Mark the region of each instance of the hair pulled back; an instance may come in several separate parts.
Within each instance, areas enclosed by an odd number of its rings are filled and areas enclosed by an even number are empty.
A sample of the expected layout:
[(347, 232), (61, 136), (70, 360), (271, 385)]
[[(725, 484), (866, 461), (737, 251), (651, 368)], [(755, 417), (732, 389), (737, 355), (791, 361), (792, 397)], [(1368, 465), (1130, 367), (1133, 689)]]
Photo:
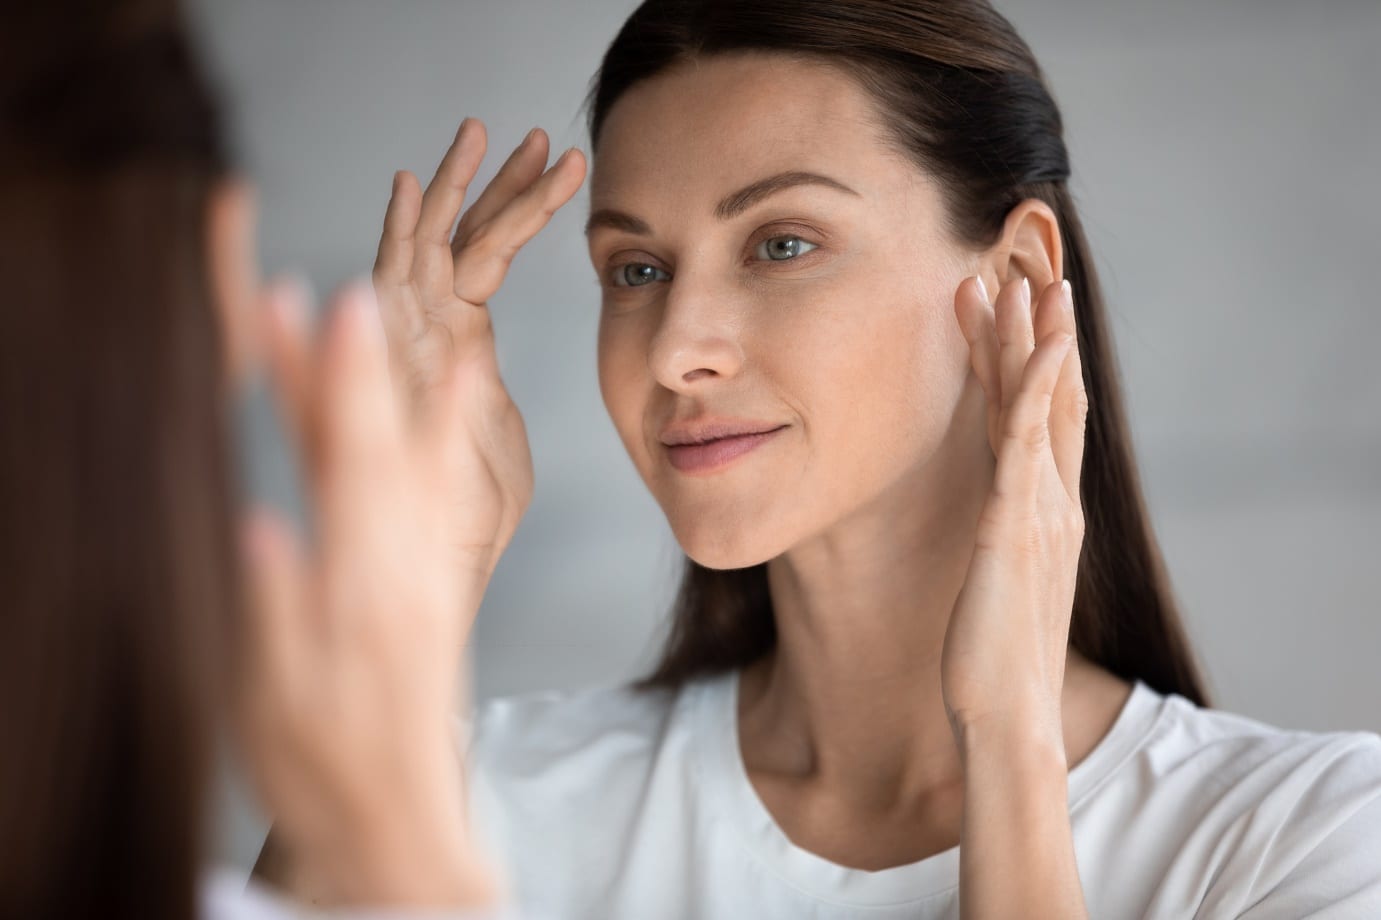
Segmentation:
[[(1010, 209), (1025, 199), (1043, 200), (1057, 216), (1064, 255), (1063, 275), (1072, 285), (1081, 361), (1090, 402), (1080, 491), (1086, 524), (1070, 630), (1071, 645), (1088, 658), (1127, 680), (1139, 679), (1161, 693), (1177, 693), (1202, 706), (1210, 701), (1185, 633), (1148, 514), (1137, 471), (1105, 308), (1085, 235), (1066, 183), (1070, 172), (1060, 113), (1032, 52), (1008, 21), (983, 0), (647, 0), (632, 13), (606, 53), (590, 92), (589, 123), (592, 149), (597, 157), (601, 129), (612, 107), (633, 85), (684, 62), (732, 53), (776, 53), (835, 66), (855, 77), (875, 101), (895, 146), (942, 183), (950, 228), (956, 238), (979, 249), (997, 241)], [(746, 666), (772, 650), (777, 637), (765, 564), (730, 570), (711, 570), (687, 558), (666, 644), (653, 671), (635, 684), (642, 689), (674, 687), (688, 680)]]

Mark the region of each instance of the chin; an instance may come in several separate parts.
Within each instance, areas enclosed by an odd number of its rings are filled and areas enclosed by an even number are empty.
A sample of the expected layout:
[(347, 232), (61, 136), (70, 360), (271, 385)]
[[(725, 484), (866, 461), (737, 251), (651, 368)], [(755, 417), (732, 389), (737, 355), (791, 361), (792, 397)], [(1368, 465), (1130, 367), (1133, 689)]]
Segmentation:
[(708, 569), (725, 570), (748, 568), (765, 562), (781, 554), (786, 548), (779, 533), (771, 533), (754, 524), (738, 521), (716, 522), (703, 515), (686, 515), (684, 520), (669, 518), (673, 532), (683, 552), (695, 562)]

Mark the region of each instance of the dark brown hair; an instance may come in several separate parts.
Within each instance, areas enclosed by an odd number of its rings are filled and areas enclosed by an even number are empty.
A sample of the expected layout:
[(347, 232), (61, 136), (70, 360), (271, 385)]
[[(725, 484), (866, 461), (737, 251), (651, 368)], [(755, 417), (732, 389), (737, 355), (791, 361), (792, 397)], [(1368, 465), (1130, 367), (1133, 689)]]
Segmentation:
[[(1070, 643), (1083, 655), (1125, 679), (1140, 679), (1159, 692), (1180, 694), (1202, 706), (1210, 701), (1187, 639), (1149, 519), (1135, 464), (1112, 342), (1093, 262), (1066, 180), (1070, 174), (1060, 114), (1032, 52), (1005, 18), (981, 0), (650, 0), (635, 9), (606, 53), (591, 92), (589, 118), (593, 152), (610, 109), (631, 86), (685, 61), (728, 53), (778, 53), (834, 65), (853, 75), (873, 97), (896, 144), (921, 168), (943, 180), (951, 231), (975, 248), (995, 243), (1009, 210), (1026, 198), (1044, 201), (1058, 217), (1064, 255), (1063, 275), (1072, 285), (1089, 409), (1081, 488), (1086, 524), (1071, 625)], [(774, 648), (776, 632), (765, 564), (731, 570), (713, 570), (687, 559), (666, 645), (654, 670), (634, 685), (642, 689), (673, 687), (690, 679), (748, 665)]]
[(235, 589), (220, 334), (208, 287), (205, 232), (208, 192), (225, 167), (215, 109), (172, 2), (57, 2), (23, 4), (5, 15), (0, 38), (0, 432), (0, 605), (0, 917), (186, 918), (194, 915), (213, 720), (231, 643)]

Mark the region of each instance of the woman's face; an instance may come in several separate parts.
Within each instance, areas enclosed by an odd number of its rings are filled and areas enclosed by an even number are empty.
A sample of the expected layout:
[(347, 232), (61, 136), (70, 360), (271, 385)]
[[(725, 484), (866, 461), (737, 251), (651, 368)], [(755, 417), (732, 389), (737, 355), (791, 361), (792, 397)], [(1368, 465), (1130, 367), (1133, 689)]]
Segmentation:
[[(762, 563), (858, 512), (902, 513), (908, 497), (919, 497), (925, 466), (944, 444), (968, 375), (968, 347), (954, 318), (954, 291), (977, 263), (977, 254), (949, 237), (936, 182), (888, 145), (871, 97), (850, 77), (828, 65), (757, 53), (701, 59), (634, 85), (612, 108), (602, 131), (591, 183), (590, 255), (603, 287), (598, 352), (600, 391), (620, 437), (687, 555), (710, 568), (737, 568)], [(733, 460), (696, 468), (660, 441), (667, 425), (698, 422), (707, 417), (745, 420), (779, 430)]]

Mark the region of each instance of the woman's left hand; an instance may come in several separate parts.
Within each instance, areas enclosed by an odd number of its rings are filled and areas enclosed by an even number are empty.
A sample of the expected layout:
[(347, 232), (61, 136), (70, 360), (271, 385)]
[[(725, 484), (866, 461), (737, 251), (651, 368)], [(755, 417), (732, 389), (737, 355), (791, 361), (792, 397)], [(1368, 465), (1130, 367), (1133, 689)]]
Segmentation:
[(1033, 318), (1029, 282), (1006, 283), (991, 307), (980, 278), (965, 279), (956, 293), (956, 315), (971, 349), (971, 359), (988, 403), (988, 436), (997, 461), (992, 488), (980, 515), (973, 556), (949, 621), (941, 658), (942, 695), (961, 749), (964, 732), (980, 722), (1054, 744), (1064, 754), (1061, 706), (1068, 638), (1084, 524), (1079, 488), (1087, 404), (1077, 345), (1074, 315), (1067, 283), (1051, 283), (1041, 292)]
[(467, 376), (455, 371), (437, 384), (436, 412), (409, 414), (396, 398), (377, 304), (371, 288), (359, 283), (341, 293), (320, 335), (307, 328), (308, 303), (289, 285), (265, 293), (272, 308), (263, 326), (264, 348), (286, 420), (299, 446), (311, 505), (310, 542), (274, 511), (254, 511), (244, 521), (247, 598), (242, 671), (236, 689), (236, 725), (254, 784), (291, 863), (295, 894), (327, 905), (456, 908), (495, 905), (505, 896), (496, 866), (470, 833), (465, 768), (455, 734), (454, 707), (466, 688), (459, 653), (481, 599), (476, 583), (457, 572), (450, 537), (467, 509), (435, 498), (450, 481), (453, 458), (467, 447)]

